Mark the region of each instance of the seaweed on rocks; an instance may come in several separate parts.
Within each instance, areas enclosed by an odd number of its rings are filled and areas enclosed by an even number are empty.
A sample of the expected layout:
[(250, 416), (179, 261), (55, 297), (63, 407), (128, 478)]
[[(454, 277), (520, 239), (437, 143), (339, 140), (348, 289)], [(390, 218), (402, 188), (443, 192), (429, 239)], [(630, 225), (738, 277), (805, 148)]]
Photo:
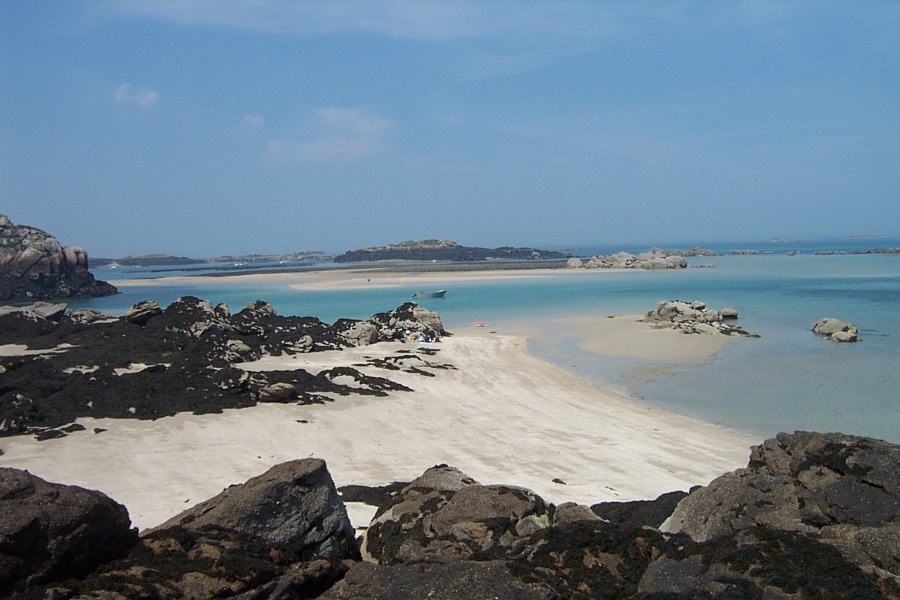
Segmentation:
[[(27, 307), (0, 312), (0, 344), (23, 344), (29, 349), (26, 355), (0, 357), (0, 436), (40, 433), (42, 440), (67, 433), (60, 428), (82, 417), (155, 419), (183, 412), (199, 414), (218, 413), (227, 408), (246, 408), (261, 402), (323, 403), (337, 395), (380, 396), (409, 388), (385, 378), (368, 375), (352, 367), (337, 367), (313, 375), (302, 369), (288, 371), (248, 372), (238, 365), (265, 357), (342, 349), (360, 343), (347, 335), (346, 322), (330, 326), (313, 317), (278, 316), (270, 304), (258, 300), (232, 316), (227, 306), (187, 296), (162, 309), (151, 300), (139, 303), (121, 317), (85, 316), (81, 311), (57, 310), (49, 312)], [(406, 330), (445, 334), (438, 315), (411, 302), (377, 315), (366, 326), (371, 328), (370, 341), (398, 339)]]

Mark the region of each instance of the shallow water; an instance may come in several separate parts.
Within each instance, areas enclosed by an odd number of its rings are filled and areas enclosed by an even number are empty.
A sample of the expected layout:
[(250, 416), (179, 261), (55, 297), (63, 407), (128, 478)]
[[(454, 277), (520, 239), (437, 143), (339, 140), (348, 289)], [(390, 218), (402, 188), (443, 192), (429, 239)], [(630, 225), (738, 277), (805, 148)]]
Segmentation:
[[(649, 403), (762, 437), (795, 430), (839, 431), (900, 441), (900, 255), (775, 255), (695, 257), (689, 263), (714, 267), (661, 272), (581, 273), (561, 271), (502, 281), (436, 281), (433, 289), (448, 289), (447, 298), (419, 300), (420, 304), (439, 312), (447, 329), (458, 330), (478, 321), (497, 328), (528, 323), (536, 330), (528, 345), (535, 354), (588, 378), (626, 391)], [(640, 314), (666, 299), (701, 300), (714, 308), (731, 307), (739, 310), (741, 326), (761, 335), (759, 339), (737, 339), (709, 363), (672, 369), (658, 363), (590, 354), (578, 348), (577, 332), (552, 323), (554, 318), (577, 315)], [(270, 302), (280, 314), (312, 315), (328, 323), (342, 317), (364, 319), (411, 299), (419, 284), (352, 290), (294, 291), (282, 283), (246, 284), (225, 278), (171, 286), (162, 281), (145, 286), (128, 287), (118, 296), (76, 303), (119, 315), (135, 302), (152, 297), (163, 306), (185, 294), (228, 304), (234, 312), (258, 298)], [(855, 344), (836, 344), (816, 337), (809, 331), (813, 323), (828, 316), (857, 324), (862, 340)], [(865, 242), (841, 242), (850, 250), (874, 246)], [(810, 250), (792, 243), (785, 247)]]

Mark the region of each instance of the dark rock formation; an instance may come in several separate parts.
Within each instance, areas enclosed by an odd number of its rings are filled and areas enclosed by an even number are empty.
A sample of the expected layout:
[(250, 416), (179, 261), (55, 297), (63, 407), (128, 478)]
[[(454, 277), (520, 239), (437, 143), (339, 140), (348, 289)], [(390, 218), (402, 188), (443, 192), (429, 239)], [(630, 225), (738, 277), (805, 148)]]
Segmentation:
[(857, 566), (870, 578), (896, 590), (900, 580), (900, 505), (898, 465), (900, 461), (900, 446), (879, 440), (846, 435), (799, 432), (793, 434), (782, 434), (753, 449), (748, 467), (720, 477), (704, 488), (697, 489), (681, 502), (663, 527), (665, 531), (685, 533), (699, 543), (724, 539), (741, 540), (749, 536), (764, 539), (763, 529), (795, 533), (821, 544), (833, 547), (836, 555)]
[(625, 502), (606, 502), (595, 504), (590, 507), (593, 512), (601, 518), (611, 523), (633, 528), (649, 527), (657, 529), (669, 518), (680, 501), (689, 494), (682, 491), (674, 491), (662, 495), (654, 500), (644, 500)]
[(8, 597), (24, 586), (64, 580), (71, 577), (82, 577), (104, 563), (124, 555), (137, 543), (137, 531), (131, 529), (127, 509), (99, 492), (76, 487), (49, 483), (24, 471), (0, 467), (0, 596)]
[(0, 214), (0, 303), (26, 302), (51, 299), (108, 296), (119, 292), (115, 287), (105, 282), (96, 280), (88, 270), (88, 257), (84, 249), (76, 246), (61, 246), (55, 237), (37, 228), (13, 225), (6, 215)]
[(442, 261), (475, 262), (494, 260), (537, 260), (562, 259), (568, 256), (559, 252), (526, 248), (501, 247), (493, 249), (462, 246), (452, 241), (427, 240), (422, 242), (408, 242), (380, 247), (370, 247), (349, 251), (334, 258), (335, 263), (345, 263), (396, 260), (419, 261)]
[(652, 324), (656, 328), (672, 328), (687, 334), (720, 334), (732, 336), (755, 337), (760, 336), (743, 330), (740, 326), (725, 324), (723, 320), (737, 320), (737, 313), (734, 309), (728, 308), (718, 311), (708, 308), (705, 303), (698, 301), (687, 302), (679, 300), (659, 301), (656, 309), (646, 312), (642, 320)]
[(301, 558), (319, 557), (340, 559), (358, 557), (352, 526), (323, 459), (303, 459), (280, 464), (240, 485), (232, 486), (213, 498), (203, 502), (177, 515), (155, 529), (165, 529), (178, 526), (191, 531), (198, 531), (211, 525), (264, 539), (289, 549)]
[[(396, 482), (381, 488), (344, 487), (345, 497), (381, 503), (361, 545), (369, 561), (359, 562), (344, 511), (322, 460), (310, 459), (282, 464), (193, 508), (137, 539), (120, 516), (114, 531), (127, 533), (115, 556), (97, 555), (77, 570), (60, 558), (44, 571), (46, 556), (72, 545), (69, 532), (108, 527), (107, 519), (82, 518), (79, 510), (64, 512), (76, 488), (57, 487), (40, 502), (19, 503), (33, 492), (53, 485), (8, 468), (10, 485), (0, 485), (0, 566), (6, 593), (20, 598), (153, 598), (160, 597), (269, 599), (308, 598), (545, 598), (549, 599), (876, 598), (898, 597), (898, 445), (841, 434), (784, 433), (754, 449), (748, 467), (719, 478), (707, 487), (664, 495), (652, 502), (595, 505), (592, 510), (569, 502), (554, 507), (529, 490), (507, 485), (481, 485), (455, 468), (439, 464), (408, 484)], [(32, 522), (33, 513), (52, 509), (60, 516)], [(86, 526), (61, 527), (67, 515)], [(655, 526), (672, 513), (660, 530)]]
[(423, 563), (388, 567), (365, 562), (354, 565), (343, 580), (322, 595), (323, 599), (349, 599), (395, 600), (412, 599), (479, 600), (492, 600), (502, 598), (529, 600), (551, 600), (559, 597), (544, 585), (526, 583), (515, 577), (504, 561), (461, 561), (447, 564), (433, 564)]
[(845, 323), (837, 319), (829, 318), (824, 318), (814, 324), (811, 329), (813, 333), (836, 342), (854, 342), (858, 341), (858, 328), (853, 324)]
[[(138, 303), (121, 318), (111, 318), (92, 312), (28, 307), (0, 311), (0, 344), (26, 344), (31, 351), (42, 350), (43, 354), (0, 357), (3, 384), (0, 388), (0, 436), (52, 431), (64, 435), (59, 428), (82, 416), (153, 419), (186, 411), (202, 414), (254, 405), (258, 402), (324, 403), (331, 400), (330, 394), (366, 396), (408, 389), (385, 378), (369, 376), (352, 367), (339, 367), (312, 374), (304, 370), (248, 372), (237, 365), (269, 355), (295, 354), (343, 348), (364, 343), (400, 339), (405, 331), (447, 336), (438, 315), (411, 302), (366, 321), (341, 320), (331, 326), (311, 317), (280, 317), (267, 302), (256, 301), (233, 316), (226, 305), (215, 306), (196, 298), (185, 296), (163, 310), (152, 301)], [(406, 366), (405, 370), (426, 374), (432, 363), (417, 356), (415, 370)], [(372, 364), (389, 370), (400, 366)], [(354, 331), (369, 332), (363, 337), (350, 334)]]

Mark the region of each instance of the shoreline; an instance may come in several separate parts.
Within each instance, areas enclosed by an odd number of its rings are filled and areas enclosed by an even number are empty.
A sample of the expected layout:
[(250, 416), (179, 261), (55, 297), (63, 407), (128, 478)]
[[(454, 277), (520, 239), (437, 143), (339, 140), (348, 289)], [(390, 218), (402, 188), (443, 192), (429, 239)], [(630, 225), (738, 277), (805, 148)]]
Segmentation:
[[(551, 277), (563, 274), (600, 274), (628, 272), (635, 269), (568, 269), (564, 267), (543, 267), (527, 264), (513, 268), (502, 268), (497, 265), (467, 264), (465, 265), (420, 265), (360, 266), (332, 269), (313, 269), (301, 271), (240, 273), (170, 276), (155, 278), (108, 280), (117, 287), (129, 287), (153, 285), (180, 285), (192, 283), (210, 283), (226, 279), (230, 282), (249, 285), (279, 283), (285, 284), (292, 289), (326, 290), (399, 287), (414, 282), (426, 284), (449, 281), (457, 282)], [(455, 267), (447, 269), (438, 268), (442, 266)]]
[[(3, 439), (0, 465), (24, 469), (47, 480), (100, 490), (127, 507), (135, 527), (150, 528), (233, 484), (240, 483), (283, 461), (313, 456), (325, 459), (336, 484), (380, 485), (413, 479), (435, 464), (448, 463), (484, 484), (503, 483), (530, 488), (550, 502), (594, 503), (654, 498), (663, 493), (705, 484), (721, 474), (747, 465), (751, 445), (762, 442), (752, 436), (653, 407), (635, 398), (607, 389), (529, 353), (524, 335), (481, 331), (465, 331), (427, 347), (439, 350), (435, 356), (416, 355), (441, 368), (429, 369), (434, 376), (364, 367), (360, 370), (408, 385), (413, 392), (392, 392), (384, 398), (336, 397), (332, 403), (308, 406), (269, 404), (199, 416), (184, 413), (154, 421), (80, 419), (86, 430), (43, 442), (21, 437)], [(266, 359), (256, 364), (240, 365), (244, 369), (302, 368), (314, 373), (321, 368), (414, 351), (422, 346), (394, 341), (350, 349)], [(348, 506), (355, 526), (367, 525), (371, 507)]]

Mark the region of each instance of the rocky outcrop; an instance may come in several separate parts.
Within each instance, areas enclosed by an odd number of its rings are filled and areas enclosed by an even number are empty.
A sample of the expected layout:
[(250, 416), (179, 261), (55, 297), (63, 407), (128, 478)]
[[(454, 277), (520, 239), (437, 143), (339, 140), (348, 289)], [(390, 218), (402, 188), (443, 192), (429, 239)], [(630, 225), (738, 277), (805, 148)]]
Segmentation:
[[(898, 469), (900, 450), (897, 445), (875, 439), (837, 434), (798, 432), (794, 434), (780, 434), (752, 450), (748, 467), (720, 477), (704, 488), (697, 489), (679, 503), (672, 515), (662, 526), (663, 531), (685, 533), (695, 542), (710, 545), (727, 539), (729, 544), (749, 544), (758, 548), (794, 547), (798, 553), (804, 546), (835, 562), (840, 558), (858, 568), (847, 573), (848, 578), (862, 570), (867, 579), (895, 592), (900, 581), (900, 516)], [(659, 567), (664, 572), (684, 571), (680, 578), (695, 589), (706, 589), (703, 579), (710, 575), (695, 555), (677, 557), (678, 568), (670, 563)], [(816, 569), (799, 566), (812, 572)]]
[(287, 548), (301, 558), (321, 557), (341, 559), (358, 557), (353, 528), (324, 461), (320, 459), (303, 459), (280, 464), (240, 485), (232, 486), (213, 498), (203, 502), (175, 516), (155, 529), (165, 529), (178, 526), (191, 531), (200, 531), (211, 525), (264, 539)]
[(127, 509), (99, 492), (76, 487), (49, 483), (24, 471), (0, 467), (0, 596), (11, 597), (20, 586), (41, 584), (84, 576), (102, 564), (125, 555), (137, 542), (137, 531), (131, 529)]
[[(202, 414), (272, 402), (321, 403), (331, 401), (335, 395), (362, 397), (409, 389), (386, 378), (369, 375), (353, 367), (337, 367), (312, 374), (304, 370), (252, 372), (239, 366), (263, 357), (333, 350), (362, 344), (401, 339), (406, 331), (436, 336), (447, 335), (438, 315), (411, 302), (365, 321), (340, 320), (332, 326), (310, 317), (282, 317), (266, 302), (256, 301), (233, 315), (226, 305), (216, 305), (194, 297), (183, 297), (162, 310), (152, 299), (136, 304), (122, 318), (108, 317), (89, 311), (67, 311), (63, 305), (32, 306), (0, 310), (0, 344), (24, 344), (34, 355), (0, 356), (3, 385), (0, 389), (0, 435), (38, 434), (44, 437), (64, 435), (62, 427), (83, 416), (152, 419), (187, 411)], [(399, 354), (393, 362), (372, 362), (372, 366), (389, 370), (400, 369), (425, 374), (432, 368), (444, 368), (416, 351), (408, 355), (401, 365)]]
[(366, 533), (362, 550), (367, 559), (386, 564), (425, 562), (451, 562), (485, 554), (496, 546), (509, 547), (519, 538), (549, 525), (548, 504), (529, 490), (507, 486), (482, 486), (459, 471), (444, 464), (431, 469), (405, 487), (389, 506), (382, 506)]
[(566, 266), (570, 268), (601, 269), (639, 269), (652, 270), (679, 269), (688, 267), (684, 252), (653, 248), (652, 250), (636, 255), (626, 252), (621, 252), (609, 255), (597, 255), (585, 260), (575, 258), (568, 260)]
[(96, 280), (88, 270), (88, 256), (84, 249), (76, 246), (62, 246), (55, 237), (37, 228), (25, 226), (15, 226), (6, 215), (0, 215), (0, 302), (24, 302), (53, 299), (107, 296), (119, 293), (115, 287), (105, 282)]
[[(898, 537), (898, 445), (844, 434), (797, 433), (780, 435), (753, 449), (749, 465), (688, 493), (672, 492), (653, 501), (598, 504), (591, 508), (573, 503), (550, 504), (529, 490), (511, 485), (482, 485), (455, 468), (439, 464), (412, 481), (367, 489), (360, 485), (342, 488), (345, 497), (379, 505), (361, 543), (364, 561), (359, 561), (344, 510), (323, 461), (311, 458), (282, 464), (189, 510), (137, 538), (131, 532), (115, 556), (103, 556), (74, 576), (71, 571), (50, 571), (38, 578), (7, 557), (65, 547), (68, 531), (61, 526), (39, 539), (29, 535), (8, 536), (7, 522), (28, 524), (35, 509), (14, 502), (50, 484), (9, 468), (14, 481), (28, 476), (27, 484), (1, 487), (0, 567), (8, 596), (59, 598), (82, 597), (148, 598), (155, 597), (274, 599), (289, 598), (634, 598), (896, 598), (900, 552)], [(71, 499), (67, 486), (52, 486), (61, 499)], [(98, 528), (109, 525), (82, 518)], [(127, 531), (127, 519), (114, 530)]]
[(698, 301), (689, 302), (678, 300), (660, 301), (655, 309), (647, 312), (643, 318), (643, 322), (651, 323), (655, 328), (671, 328), (687, 334), (705, 334), (716, 335), (720, 334), (733, 336), (754, 337), (759, 336), (744, 330), (738, 326), (724, 323), (725, 320), (736, 320), (738, 315), (736, 310), (728, 308), (718, 311), (708, 308), (705, 303)]
[(826, 338), (836, 342), (855, 342), (859, 340), (857, 327), (853, 324), (845, 323), (837, 319), (829, 318), (824, 318), (814, 324), (811, 330), (815, 334)]

